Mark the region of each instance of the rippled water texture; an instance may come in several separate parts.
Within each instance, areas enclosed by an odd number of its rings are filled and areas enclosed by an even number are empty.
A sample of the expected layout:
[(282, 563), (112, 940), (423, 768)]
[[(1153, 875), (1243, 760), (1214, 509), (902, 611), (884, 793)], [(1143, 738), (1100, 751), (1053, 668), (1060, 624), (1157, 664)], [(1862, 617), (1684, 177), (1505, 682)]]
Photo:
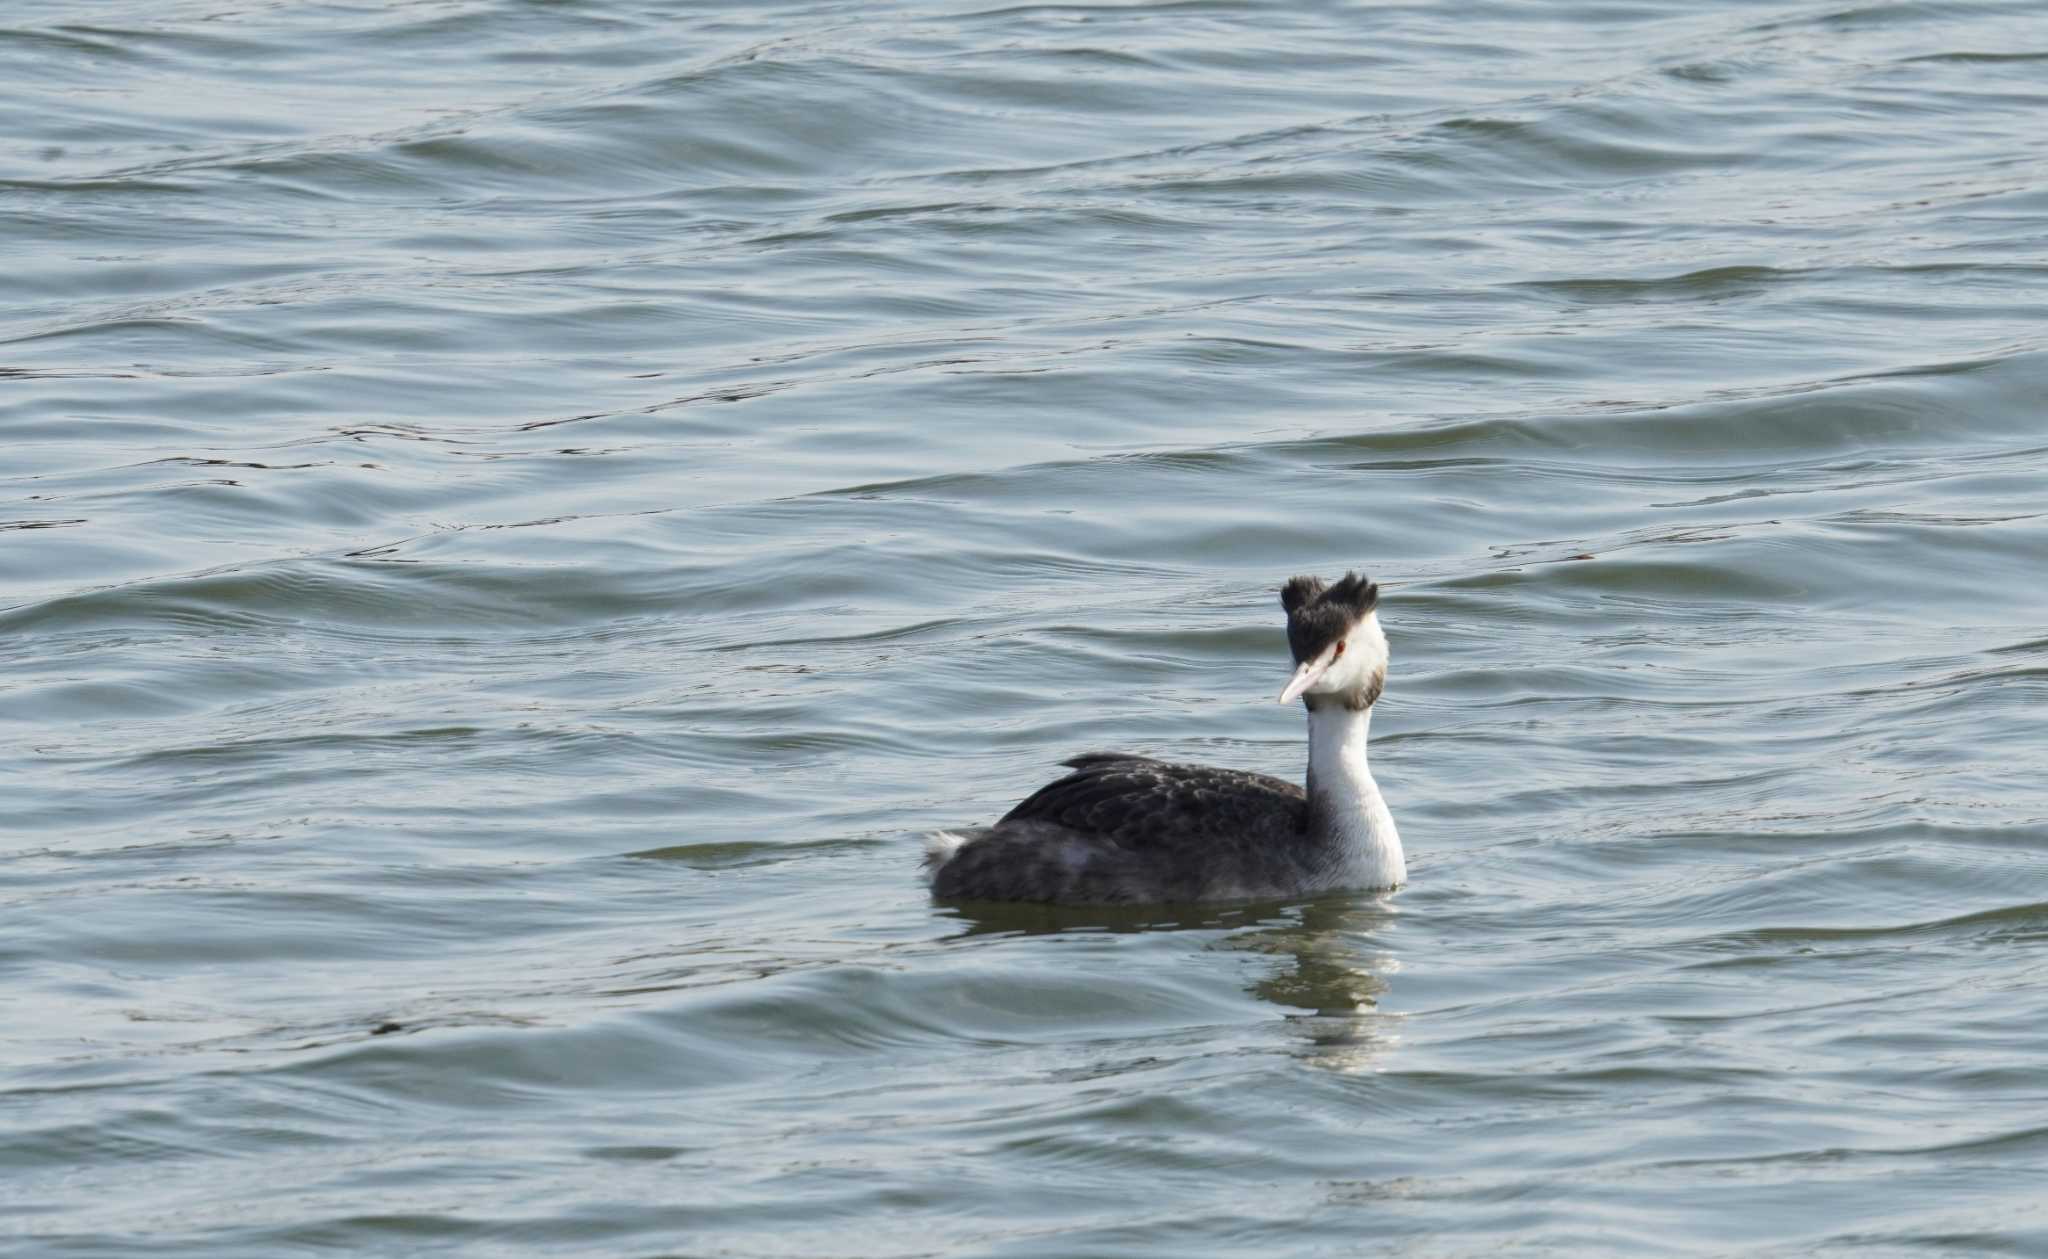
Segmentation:
[[(2048, 590), (2048, 9), (2028, 3), (788, 4), (14, 0), (0, 18), (0, 1250), (26, 1255), (1142, 1256), (2048, 1253)], [(1297, 775), (1302, 720), (1271, 701), (1285, 675), (1277, 581), (1353, 565), (1381, 578), (1396, 667), (1375, 725), (1375, 765), (1409, 845), (1412, 884), (1394, 896), (1121, 915), (933, 906), (913, 876), (922, 831), (992, 818), (1074, 752), (1107, 746)]]

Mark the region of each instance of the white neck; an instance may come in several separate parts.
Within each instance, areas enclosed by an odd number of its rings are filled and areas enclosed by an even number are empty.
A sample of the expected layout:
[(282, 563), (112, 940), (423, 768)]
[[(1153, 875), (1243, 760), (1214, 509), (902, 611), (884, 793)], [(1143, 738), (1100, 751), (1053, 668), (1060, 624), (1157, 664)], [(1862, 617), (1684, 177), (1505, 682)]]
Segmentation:
[(1341, 852), (1334, 872), (1332, 887), (1391, 888), (1405, 881), (1405, 859), (1402, 845), (1389, 811), (1368, 766), (1367, 741), (1372, 708), (1352, 711), (1332, 699), (1308, 712), (1309, 752), (1307, 783), (1313, 827), (1326, 833)]

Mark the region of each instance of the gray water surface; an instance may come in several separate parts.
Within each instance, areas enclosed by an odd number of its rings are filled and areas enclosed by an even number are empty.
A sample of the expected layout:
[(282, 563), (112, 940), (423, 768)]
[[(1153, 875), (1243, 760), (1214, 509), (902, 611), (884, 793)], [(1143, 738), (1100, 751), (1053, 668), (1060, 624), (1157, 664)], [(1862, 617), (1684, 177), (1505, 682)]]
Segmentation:
[[(0, 13), (0, 1250), (21, 1255), (1043, 1256), (2048, 1254), (2048, 185), (2048, 8), (2030, 3), (966, 4), (17, 0)], [(1107, 747), (1297, 775), (1304, 755), (1274, 591), (1289, 573), (1377, 576), (1395, 656), (1373, 755), (1411, 855), (1403, 891), (1276, 905), (1098, 913), (932, 905), (914, 876), (923, 831), (992, 819), (1076, 752)]]

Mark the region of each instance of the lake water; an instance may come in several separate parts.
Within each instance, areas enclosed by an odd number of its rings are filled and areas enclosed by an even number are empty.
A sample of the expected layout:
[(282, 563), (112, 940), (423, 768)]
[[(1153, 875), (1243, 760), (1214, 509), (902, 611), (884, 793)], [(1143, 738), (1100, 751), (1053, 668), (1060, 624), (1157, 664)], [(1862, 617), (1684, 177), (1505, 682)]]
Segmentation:
[[(2048, 1254), (2048, 9), (2027, 3), (791, 3), (14, 0), (0, 17), (0, 1247), (22, 1256), (1043, 1256)], [(1406, 889), (1303, 903), (1110, 913), (932, 905), (914, 874), (925, 830), (991, 820), (1076, 752), (1107, 747), (1299, 775), (1302, 714), (1272, 702), (1287, 672), (1277, 584), (1355, 566), (1381, 579), (1394, 659), (1373, 758), (1411, 855)]]

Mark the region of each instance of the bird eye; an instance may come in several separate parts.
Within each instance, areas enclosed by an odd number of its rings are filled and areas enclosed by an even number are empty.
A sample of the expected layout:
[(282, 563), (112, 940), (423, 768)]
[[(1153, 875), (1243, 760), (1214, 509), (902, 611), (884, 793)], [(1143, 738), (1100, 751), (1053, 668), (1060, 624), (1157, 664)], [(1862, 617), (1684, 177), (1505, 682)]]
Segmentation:
[(1335, 649), (1335, 654), (1333, 659), (1343, 655), (1347, 645), (1346, 641), (1340, 640)]

